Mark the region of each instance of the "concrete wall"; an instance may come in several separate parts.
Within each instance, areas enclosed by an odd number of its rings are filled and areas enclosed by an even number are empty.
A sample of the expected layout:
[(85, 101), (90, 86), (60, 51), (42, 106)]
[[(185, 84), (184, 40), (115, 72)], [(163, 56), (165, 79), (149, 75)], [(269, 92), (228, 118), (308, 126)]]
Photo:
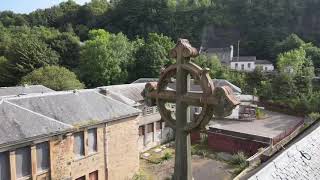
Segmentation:
[(260, 66), (261, 67), (263, 71), (273, 71), (274, 70), (274, 66), (271, 64), (257, 64), (256, 67)]
[[(233, 69), (241, 71), (252, 71), (257, 67), (259, 66), (263, 68), (261, 69), (264, 71), (272, 71), (274, 70), (274, 66), (271, 64), (255, 64), (255, 62), (253, 61), (234, 61), (230, 63), (230, 68)], [(243, 64), (243, 68), (242, 70), (242, 66)], [(247, 65), (250, 64), (249, 66)]]
[[(252, 61), (243, 62), (241, 61), (242, 62), (238, 61), (237, 62), (235, 61), (233, 62), (231, 62), (230, 67), (232, 69), (238, 70), (241, 71), (253, 71), (255, 68), (255, 63)], [(247, 65), (250, 64), (250, 67)], [(243, 70), (242, 68), (243, 65)]]
[(126, 180), (131, 178), (139, 169), (139, 160), (138, 137), (138, 121), (140, 117), (130, 118), (107, 123), (106, 130), (106, 149), (108, 176), (108, 180)]

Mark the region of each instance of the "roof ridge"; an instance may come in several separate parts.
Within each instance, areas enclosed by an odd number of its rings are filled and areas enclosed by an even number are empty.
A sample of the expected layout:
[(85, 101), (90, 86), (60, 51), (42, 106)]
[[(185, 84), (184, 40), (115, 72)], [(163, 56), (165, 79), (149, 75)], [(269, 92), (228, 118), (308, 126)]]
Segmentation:
[(18, 105), (13, 103), (6, 100), (3, 101), (9, 104), (24, 110), (40, 116), (43, 117), (44, 117), (51, 121), (61, 124), (66, 126), (73, 127), (72, 125), (68, 124), (62, 122), (52, 118), (44, 115), (37, 112), (35, 112), (31, 110)]
[[(16, 95), (10, 96), (4, 96), (3, 98), (7, 100), (23, 99), (27, 98), (38, 97), (44, 97), (49, 96), (62, 95), (75, 94), (75, 92), (75, 90), (68, 90), (66, 91), (57, 91), (41, 93), (32, 93), (20, 96)], [(76, 93), (77, 92), (81, 93), (86, 92), (94, 92), (94, 89), (79, 89), (81, 90), (76, 90)]]

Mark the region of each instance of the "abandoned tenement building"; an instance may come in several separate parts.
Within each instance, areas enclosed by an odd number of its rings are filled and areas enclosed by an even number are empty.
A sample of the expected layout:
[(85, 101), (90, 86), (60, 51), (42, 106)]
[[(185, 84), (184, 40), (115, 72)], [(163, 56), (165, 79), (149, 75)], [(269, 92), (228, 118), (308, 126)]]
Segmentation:
[(137, 127), (140, 111), (127, 105), (108, 97), (102, 95), (92, 90), (83, 90), (79, 91), (39, 93), (15, 96), (12, 93), (10, 97), (1, 96), (0, 109), (1, 107), (0, 116), (1, 125), (0, 138), (0, 180), (29, 179), (124, 179), (132, 177), (139, 169), (139, 154), (137, 141), (138, 137)]

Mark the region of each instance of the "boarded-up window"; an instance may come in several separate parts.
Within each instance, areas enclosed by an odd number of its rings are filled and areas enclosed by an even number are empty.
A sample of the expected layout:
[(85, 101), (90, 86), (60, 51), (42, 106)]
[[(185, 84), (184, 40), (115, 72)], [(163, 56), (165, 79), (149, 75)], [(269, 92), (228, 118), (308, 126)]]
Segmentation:
[(153, 132), (153, 123), (151, 123), (147, 125), (147, 133), (149, 133)]
[(139, 126), (139, 136), (144, 136), (144, 130), (145, 130), (144, 126)]
[(161, 121), (157, 121), (156, 124), (156, 130), (158, 130), (162, 129), (162, 122)]
[(97, 171), (90, 173), (89, 176), (89, 180), (98, 180), (98, 171)]
[(75, 133), (74, 136), (74, 153), (76, 158), (79, 158), (85, 155), (84, 152), (84, 136), (83, 132), (77, 132), (79, 133)]
[(0, 153), (0, 180), (5, 180), (10, 179), (10, 173), (9, 156), (9, 152), (4, 152)]
[(86, 179), (85, 176), (83, 176), (76, 179), (77, 180), (85, 180)]
[(44, 142), (44, 143), (37, 144), (36, 146), (37, 162), (37, 171), (39, 172), (50, 169), (49, 168), (49, 161), (50, 157), (49, 152), (49, 147), (48, 142)]
[(20, 148), (15, 151), (16, 157), (16, 177), (19, 178), (31, 175), (31, 151), (30, 147), (23, 147), (25, 148)]
[(97, 152), (97, 129), (95, 128), (93, 129), (89, 129), (88, 132), (88, 149), (89, 153), (92, 153)]

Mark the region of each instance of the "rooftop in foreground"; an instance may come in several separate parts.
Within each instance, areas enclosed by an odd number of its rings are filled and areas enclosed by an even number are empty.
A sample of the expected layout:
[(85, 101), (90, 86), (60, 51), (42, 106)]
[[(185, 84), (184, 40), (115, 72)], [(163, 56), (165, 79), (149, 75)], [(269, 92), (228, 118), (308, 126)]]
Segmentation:
[(274, 139), (283, 133), (285, 133), (293, 130), (303, 122), (303, 118), (288, 115), (270, 111), (266, 111), (267, 117), (263, 119), (251, 121), (229, 120), (216, 120), (210, 122), (209, 126), (211, 130), (218, 130), (222, 132), (227, 132), (225, 133), (231, 132), (240, 134), (249, 135), (260, 137), (267, 139)]

